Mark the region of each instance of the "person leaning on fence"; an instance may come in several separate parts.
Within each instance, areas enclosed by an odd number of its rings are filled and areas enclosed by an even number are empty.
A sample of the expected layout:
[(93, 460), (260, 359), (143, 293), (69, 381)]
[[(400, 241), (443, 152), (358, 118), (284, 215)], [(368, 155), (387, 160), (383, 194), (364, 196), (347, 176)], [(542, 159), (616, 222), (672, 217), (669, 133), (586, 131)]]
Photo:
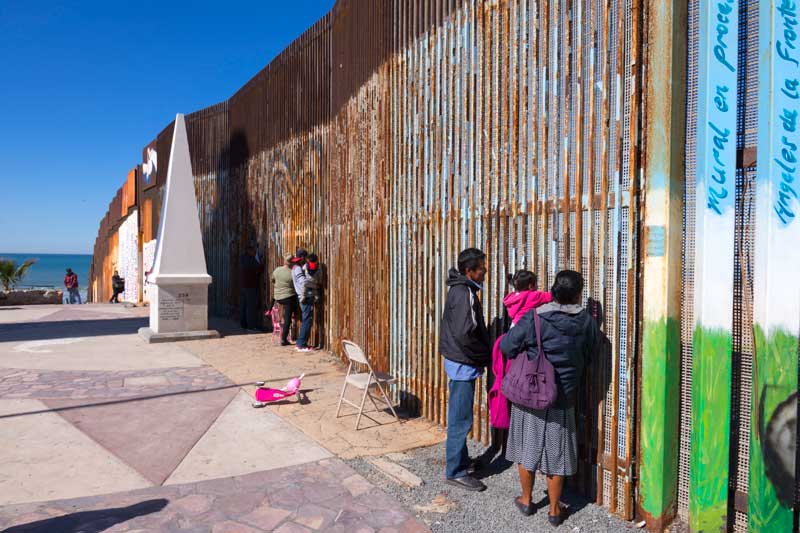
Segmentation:
[(320, 334), (323, 327), (323, 303), (324, 277), (324, 272), (316, 254), (313, 253), (308, 255), (305, 271), (307, 279), (304, 289), (304, 296), (303, 301), (312, 303), (314, 310), (314, 322), (317, 326), (318, 338), (314, 345), (315, 348), (320, 349), (324, 348), (324, 337)]
[(467, 248), (458, 255), (458, 269), (450, 268), (447, 279), (448, 291), (443, 310), (439, 350), (444, 359), (444, 369), (449, 378), (449, 396), (447, 420), (446, 459), (446, 483), (471, 491), (484, 491), (486, 486), (470, 474), (481, 465), (469, 458), (466, 440), (473, 422), (473, 408), (476, 379), (480, 377), (489, 362), (491, 346), (480, 300), (476, 297), (482, 286), (487, 270), (485, 262), (486, 256), (480, 249)]
[(550, 409), (532, 409), (512, 402), (506, 458), (518, 465), (522, 493), (514, 502), (520, 511), (527, 516), (534, 513), (534, 507), (531, 498), (535, 471), (541, 471), (547, 478), (550, 523), (555, 526), (563, 522), (567, 510), (560, 501), (565, 477), (577, 472), (577, 439), (574, 407), (576, 394), (582, 374), (598, 341), (597, 325), (591, 315), (580, 305), (584, 283), (581, 273), (566, 270), (558, 273), (551, 289), (553, 301), (525, 314), (503, 338), (500, 345), (503, 354), (508, 358), (527, 357), (533, 361), (539, 353), (534, 313), (539, 315), (541, 341), (544, 355), (553, 366), (555, 377), (556, 395)]
[(119, 272), (115, 269), (112, 278), (112, 296), (109, 303), (120, 303), (118, 298), (119, 294), (123, 293), (125, 289), (125, 282), (124, 278), (120, 277)]
[(298, 297), (295, 291), (292, 272), (294, 264), (294, 254), (287, 254), (284, 258), (284, 265), (277, 267), (273, 272), (271, 276), (273, 287), (273, 298), (282, 306), (283, 318), (281, 329), (281, 346), (286, 346), (291, 344), (288, 337), (292, 326), (293, 317), (296, 311), (299, 307)]
[(314, 307), (313, 302), (304, 303), (303, 300), (305, 293), (305, 286), (308, 280), (304, 267), (305, 266), (308, 254), (305, 249), (298, 249), (295, 255), (295, 262), (292, 271), (293, 280), (296, 294), (300, 300), (300, 306), (302, 314), (301, 328), (298, 335), (296, 347), (297, 351), (304, 352), (315, 351), (307, 345), (313, 321), (313, 313)]
[[(503, 355), (500, 346), (503, 335), (496, 339), (492, 351), (492, 358), (489, 387), (487, 395), (487, 400), (490, 416), (489, 420), (493, 433), (492, 444), (495, 449), (500, 448), (502, 453), (506, 452), (507, 435), (510, 422), (510, 404), (501, 391), (501, 383), (509, 368), (510, 361)], [(529, 311), (551, 301), (552, 297), (549, 293), (537, 290), (537, 277), (533, 272), (523, 269), (508, 277), (508, 282), (513, 291), (505, 296), (503, 303), (506, 315), (510, 323), (505, 331), (510, 330)]]

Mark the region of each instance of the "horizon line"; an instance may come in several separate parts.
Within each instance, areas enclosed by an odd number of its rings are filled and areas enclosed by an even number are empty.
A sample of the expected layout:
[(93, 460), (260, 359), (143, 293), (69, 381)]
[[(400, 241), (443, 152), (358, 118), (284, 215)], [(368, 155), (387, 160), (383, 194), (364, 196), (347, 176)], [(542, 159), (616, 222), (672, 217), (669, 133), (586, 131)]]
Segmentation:
[(92, 256), (94, 253), (80, 252), (15, 252), (5, 251), (0, 253), (0, 257), (4, 257), (4, 255), (32, 255), (30, 256), (39, 255), (85, 255)]

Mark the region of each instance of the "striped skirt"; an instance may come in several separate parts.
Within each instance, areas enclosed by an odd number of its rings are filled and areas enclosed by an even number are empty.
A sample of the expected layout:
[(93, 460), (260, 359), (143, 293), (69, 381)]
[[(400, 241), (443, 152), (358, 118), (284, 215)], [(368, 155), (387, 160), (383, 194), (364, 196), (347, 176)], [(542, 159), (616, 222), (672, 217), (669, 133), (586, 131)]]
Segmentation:
[(512, 404), (506, 456), (509, 461), (520, 464), (528, 471), (539, 471), (546, 475), (556, 475), (567, 476), (575, 474), (577, 470), (577, 440), (574, 407), (564, 409), (552, 408), (545, 410), (530, 409)]

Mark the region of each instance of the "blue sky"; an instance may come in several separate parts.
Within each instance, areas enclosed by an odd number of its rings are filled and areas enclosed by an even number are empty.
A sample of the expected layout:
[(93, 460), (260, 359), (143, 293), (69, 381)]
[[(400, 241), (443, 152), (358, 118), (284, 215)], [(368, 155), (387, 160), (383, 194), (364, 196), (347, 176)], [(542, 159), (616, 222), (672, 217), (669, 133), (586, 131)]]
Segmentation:
[(202, 1), (186, 2), (28, 2), (0, 1), (0, 252), (39, 253), (91, 253), (99, 224), (117, 188), (123, 183), (129, 169), (140, 162), (142, 148), (179, 112), (188, 113), (226, 99), (264, 66), (303, 31), (330, 10), (335, 0), (308, 0), (244, 2)]

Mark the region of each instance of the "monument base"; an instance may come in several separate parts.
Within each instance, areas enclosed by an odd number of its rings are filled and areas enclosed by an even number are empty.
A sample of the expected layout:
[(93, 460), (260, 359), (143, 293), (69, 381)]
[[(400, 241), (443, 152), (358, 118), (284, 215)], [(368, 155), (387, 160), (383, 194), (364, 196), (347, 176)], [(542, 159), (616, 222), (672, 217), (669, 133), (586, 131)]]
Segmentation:
[(149, 327), (145, 327), (138, 330), (139, 336), (149, 343), (158, 343), (206, 339), (215, 338), (220, 338), (221, 336), (218, 331), (214, 330), (189, 331), (183, 332), (176, 332), (156, 333)]
[(200, 332), (208, 330), (208, 311), (207, 302), (208, 284), (164, 284), (158, 283), (150, 288), (150, 317), (149, 326), (154, 333), (160, 334), (167, 333)]

